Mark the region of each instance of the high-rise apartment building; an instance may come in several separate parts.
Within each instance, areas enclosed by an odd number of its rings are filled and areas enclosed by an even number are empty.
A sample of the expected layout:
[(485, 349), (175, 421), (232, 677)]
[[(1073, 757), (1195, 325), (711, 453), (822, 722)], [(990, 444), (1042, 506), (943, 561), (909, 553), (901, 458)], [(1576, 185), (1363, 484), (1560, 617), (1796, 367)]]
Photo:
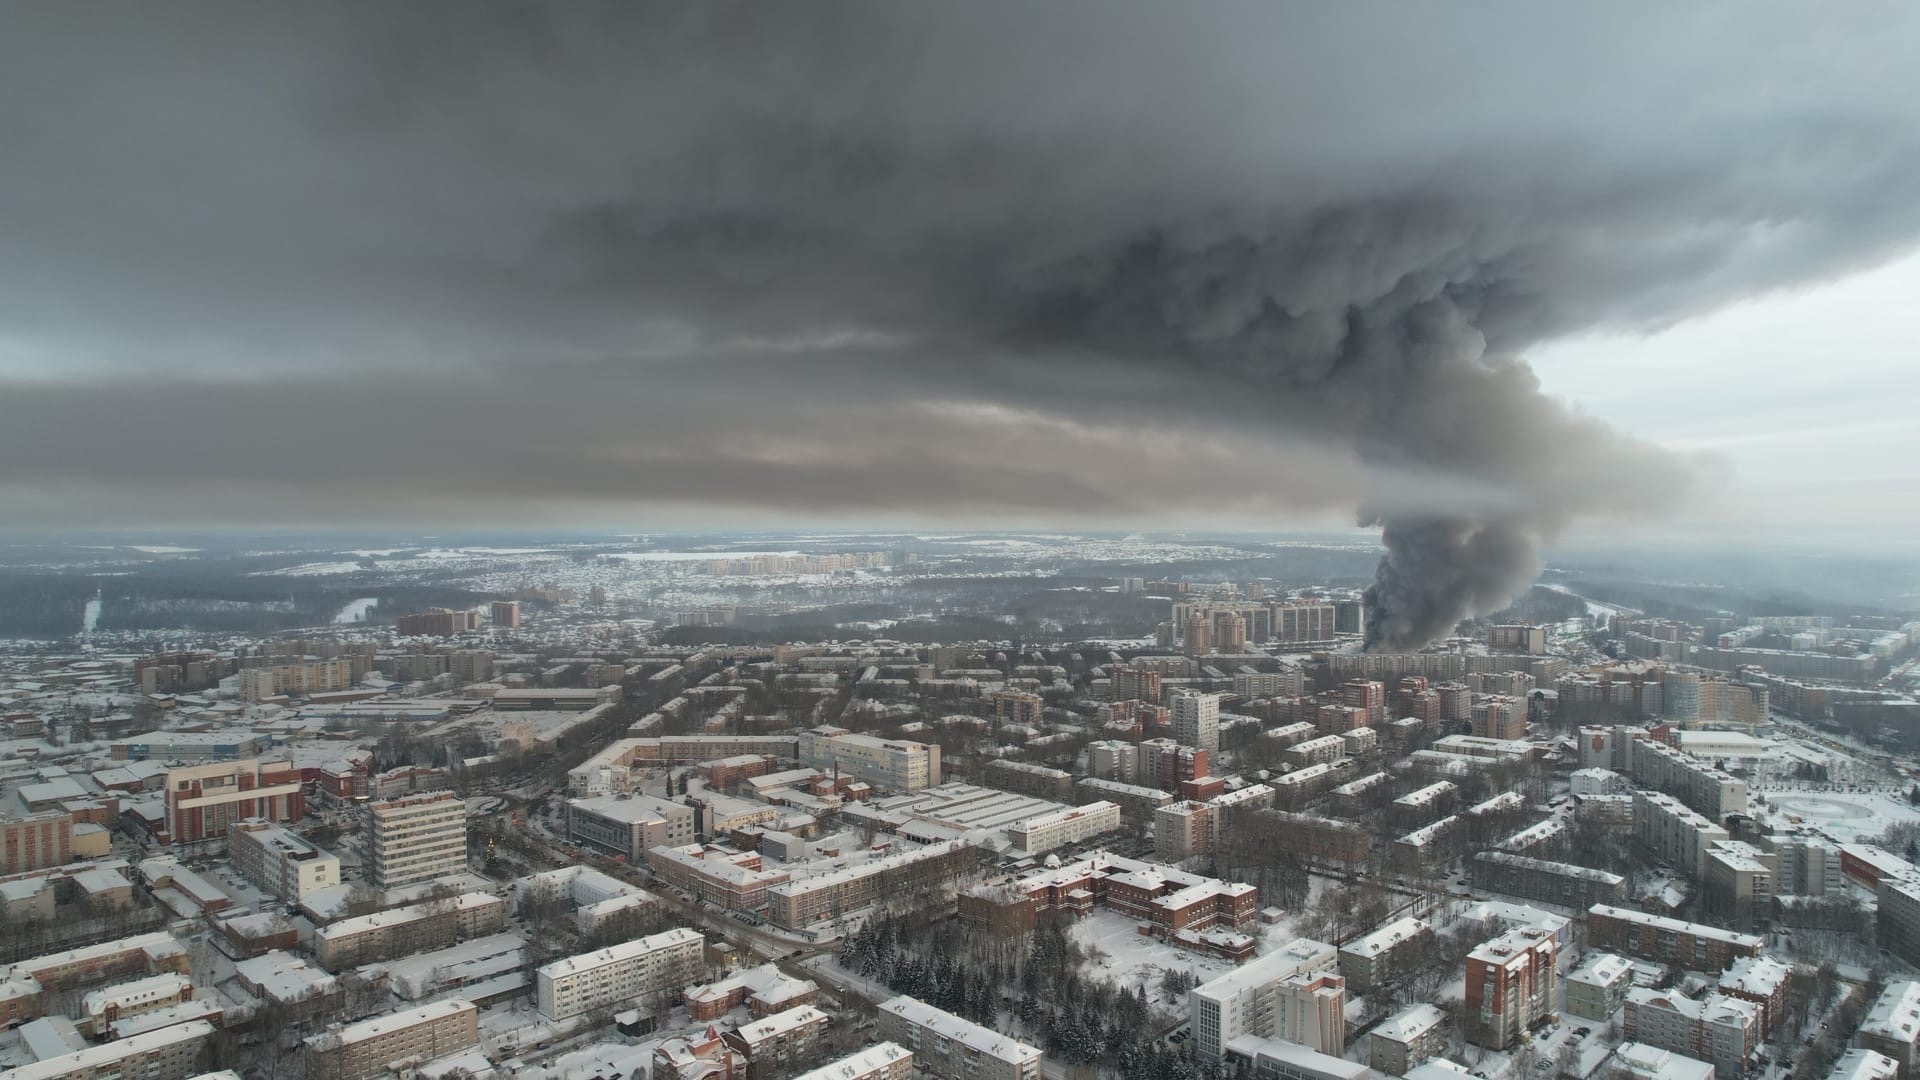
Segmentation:
[(1337, 1056), (1343, 1051), (1346, 1037), (1344, 980), (1338, 974), (1297, 974), (1279, 984), (1276, 993), (1276, 1011), (1275, 1038), (1307, 1046), (1318, 1052)]
[(1366, 722), (1363, 726), (1378, 727), (1384, 722), (1387, 698), (1386, 687), (1383, 682), (1364, 679), (1353, 679), (1344, 683), (1341, 689), (1341, 705), (1365, 710)]
[(1282, 949), (1258, 958), (1194, 988), (1189, 994), (1190, 1017), (1196, 1055), (1208, 1061), (1221, 1061), (1226, 1045), (1245, 1034), (1273, 1039), (1278, 1031), (1281, 986), (1298, 975), (1331, 972), (1338, 956), (1333, 945), (1299, 938)]
[(1135, 667), (1120, 667), (1112, 670), (1109, 679), (1109, 700), (1116, 701), (1139, 700), (1157, 704), (1161, 701), (1163, 672)]
[(495, 628), (519, 628), (521, 617), (519, 603), (515, 601), (493, 601), (490, 606), (490, 621)]
[(1557, 941), (1551, 933), (1537, 928), (1515, 929), (1478, 947), (1466, 957), (1465, 1000), (1467, 1036), (1475, 1044), (1494, 1049), (1505, 1049), (1553, 1010), (1557, 975)]
[(1182, 689), (1174, 694), (1171, 705), (1171, 723), (1174, 739), (1181, 744), (1216, 752), (1219, 748), (1219, 695)]
[(369, 804), (369, 860), (372, 885), (383, 890), (421, 884), (466, 870), (466, 810), (464, 800), (449, 792), (437, 792)]
[(400, 615), (396, 620), (396, 633), (403, 637), (426, 636), (451, 636), (479, 629), (478, 614), (471, 611), (456, 611), (440, 608), (431, 608), (426, 611)]
[(1471, 704), (1472, 732), (1477, 737), (1510, 740), (1524, 739), (1527, 727), (1527, 709), (1524, 701), (1504, 695), (1488, 695)]
[(1101, 740), (1089, 744), (1089, 772), (1092, 777), (1135, 784), (1139, 776), (1139, 750), (1135, 744), (1118, 740)]
[(1546, 631), (1544, 627), (1521, 624), (1494, 625), (1489, 631), (1488, 648), (1494, 651), (1520, 652), (1541, 656), (1546, 650)]
[(1204, 613), (1197, 612), (1190, 615), (1180, 624), (1182, 645), (1182, 651), (1190, 656), (1200, 656), (1213, 652), (1213, 622), (1210, 616)]
[(1214, 629), (1216, 651), (1223, 653), (1241, 653), (1246, 651), (1247, 641), (1247, 625), (1244, 616), (1232, 613), (1226, 613), (1221, 617), (1216, 619)]

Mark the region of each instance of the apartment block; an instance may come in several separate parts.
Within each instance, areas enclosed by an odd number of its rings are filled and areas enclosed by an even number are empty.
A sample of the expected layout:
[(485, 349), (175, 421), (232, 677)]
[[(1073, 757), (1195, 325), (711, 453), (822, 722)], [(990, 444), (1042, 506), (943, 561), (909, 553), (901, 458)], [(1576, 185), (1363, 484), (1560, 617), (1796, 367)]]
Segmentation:
[(1170, 716), (1173, 737), (1179, 744), (1216, 753), (1219, 748), (1219, 711), (1220, 695), (1189, 690), (1178, 690), (1172, 695)]
[(465, 800), (447, 791), (369, 804), (369, 827), (370, 880), (375, 887), (387, 890), (422, 884), (467, 870)]
[(1594, 952), (1589, 954), (1583, 963), (1566, 977), (1567, 1011), (1573, 1015), (1596, 1021), (1604, 1021), (1625, 1005), (1627, 991), (1632, 988), (1633, 964), (1626, 958), (1612, 953)]
[(1760, 1040), (1768, 1039), (1782, 1022), (1788, 1002), (1788, 986), (1791, 970), (1788, 965), (1770, 956), (1738, 959), (1720, 978), (1717, 986), (1720, 993), (1751, 1002), (1759, 1008)]
[(1139, 700), (1155, 704), (1161, 703), (1163, 674), (1159, 671), (1133, 667), (1119, 667), (1109, 673), (1108, 700), (1117, 701)]
[(213, 1025), (203, 1020), (192, 1020), (59, 1054), (7, 1070), (3, 1075), (8, 1080), (181, 1080), (201, 1072), (200, 1062), (214, 1031)]
[(1471, 869), (1474, 886), (1494, 893), (1574, 908), (1585, 908), (1597, 904), (1618, 904), (1626, 898), (1625, 879), (1620, 875), (1588, 867), (1518, 855), (1503, 851), (1481, 851), (1475, 854)]
[(1719, 1076), (1728, 1080), (1741, 1076), (1760, 1040), (1758, 1007), (1747, 1001), (1717, 993), (1695, 1000), (1677, 991), (1636, 988), (1628, 992), (1625, 1016), (1625, 1033), (1628, 1039), (1711, 1063)]
[(1344, 1008), (1346, 999), (1344, 980), (1335, 973), (1304, 973), (1295, 975), (1281, 982), (1275, 990), (1275, 1038), (1303, 1045), (1322, 1053), (1337, 1055), (1342, 1052), (1346, 1039)]
[(992, 698), (995, 722), (999, 724), (1022, 724), (1036, 727), (1042, 724), (1044, 719), (1044, 699), (1038, 694), (1012, 690), (1004, 690), (994, 694)]
[(876, 1037), (896, 1044), (912, 1052), (917, 1066), (940, 1080), (1041, 1080), (1042, 1052), (1037, 1048), (906, 996), (897, 996), (878, 1005)]
[(1691, 970), (1717, 974), (1728, 969), (1742, 957), (1760, 957), (1764, 944), (1763, 938), (1704, 924), (1687, 922), (1607, 905), (1596, 905), (1587, 911), (1587, 947), (1620, 953), (1638, 959), (1651, 960)]
[(1902, 1077), (1911, 1076), (1920, 1062), (1920, 982), (1903, 980), (1890, 983), (1871, 1007), (1856, 1032), (1855, 1041), (1859, 1047), (1879, 1053), (1895, 1061)]
[(381, 962), (436, 949), (503, 930), (506, 922), (506, 900), (488, 893), (472, 892), (443, 900), (433, 900), (333, 922), (314, 930), (312, 945), (318, 966), (337, 973), (363, 964)]
[(1409, 915), (1378, 928), (1350, 942), (1339, 950), (1338, 963), (1340, 972), (1354, 993), (1363, 994), (1413, 972), (1416, 958), (1432, 943), (1433, 935), (1430, 925)]
[(307, 695), (352, 689), (357, 679), (352, 658), (344, 658), (307, 660), (245, 668), (238, 673), (238, 693), (242, 701), (257, 702), (284, 695)]
[(1546, 631), (1544, 627), (1521, 624), (1503, 624), (1490, 627), (1487, 647), (1493, 651), (1516, 652), (1538, 655), (1546, 653)]
[(1715, 767), (1709, 762), (1653, 739), (1636, 739), (1629, 742), (1629, 767), (1634, 783), (1671, 795), (1713, 822), (1722, 822), (1727, 815), (1747, 812), (1748, 794), (1746, 783)]
[(1527, 704), (1523, 699), (1502, 695), (1488, 695), (1473, 702), (1471, 706), (1471, 731), (1475, 737), (1504, 740), (1519, 740), (1525, 737), (1527, 726)]
[(923, 790), (943, 781), (939, 745), (849, 733), (842, 728), (823, 727), (800, 733), (797, 752), (803, 765), (834, 774), (854, 776), (882, 790), (908, 792)]
[(883, 1042), (865, 1048), (851, 1055), (797, 1076), (793, 1080), (912, 1080), (915, 1070), (913, 1053), (895, 1042)]
[(490, 604), (490, 621), (497, 628), (518, 628), (521, 624), (521, 615), (519, 603), (514, 601), (495, 601)]
[(1254, 672), (1240, 672), (1233, 675), (1233, 692), (1243, 698), (1298, 697), (1304, 692), (1304, 675), (1298, 668), (1290, 668), (1277, 672), (1270, 673)]
[(1746, 930), (1764, 930), (1772, 923), (1776, 855), (1740, 841), (1730, 841), (1716, 845), (1707, 852), (1702, 892), (1707, 913), (1731, 928)]
[(703, 967), (704, 938), (695, 930), (680, 928), (549, 963), (536, 971), (535, 1004), (541, 1015), (552, 1021), (568, 1019), (606, 1006), (628, 1004), (644, 996), (678, 992), (698, 980)]
[(1139, 754), (1136, 744), (1118, 740), (1102, 740), (1088, 744), (1090, 777), (1131, 784), (1137, 782), (1139, 775)]
[(370, 1080), (391, 1074), (398, 1063), (420, 1064), (478, 1046), (479, 1041), (478, 1010), (471, 1001), (448, 999), (399, 1012), (378, 1016), (306, 1039), (309, 1077), (330, 1080)]
[(1280, 1025), (1280, 987), (1295, 976), (1324, 974), (1335, 969), (1337, 953), (1333, 945), (1298, 938), (1283, 949), (1255, 959), (1194, 988), (1189, 993), (1190, 1020), (1196, 1054), (1207, 1061), (1222, 1061), (1227, 1045), (1241, 1036), (1275, 1037)]
[(1634, 835), (1654, 856), (1695, 881), (1701, 880), (1706, 872), (1709, 850), (1731, 839), (1726, 829), (1702, 816), (1674, 797), (1656, 792), (1639, 791), (1634, 794)]
[(1828, 1080), (1897, 1080), (1901, 1073), (1899, 1064), (1890, 1057), (1867, 1049), (1855, 1048), (1849, 1050), (1842, 1055), (1828, 1075)]
[(1297, 743), (1282, 750), (1281, 755), (1283, 763), (1294, 768), (1301, 768), (1316, 764), (1337, 762), (1345, 756), (1345, 744), (1338, 735), (1326, 735)]
[(165, 819), (167, 836), (173, 844), (190, 844), (226, 840), (236, 822), (252, 818), (282, 823), (298, 822), (305, 810), (301, 773), (288, 762), (250, 759), (169, 769), (165, 789)]
[(402, 637), (429, 636), (451, 636), (479, 629), (478, 612), (466, 611), (453, 611), (441, 608), (430, 608), (426, 611), (399, 615), (396, 620), (396, 634)]
[(1443, 1012), (1433, 1004), (1419, 1003), (1402, 1010), (1379, 1024), (1370, 1032), (1368, 1061), (1372, 1068), (1388, 1075), (1401, 1076), (1428, 1059), (1443, 1056), (1450, 1041)]
[(0, 818), (0, 874), (21, 873), (64, 864), (72, 860), (73, 816), (65, 810), (52, 809), (38, 812)]
[(791, 1071), (792, 1065), (810, 1059), (829, 1023), (829, 1016), (812, 1005), (802, 1005), (752, 1021), (722, 1035), (727, 1044), (745, 1057), (755, 1074), (778, 1075)]
[(1553, 1010), (1557, 972), (1558, 947), (1553, 935), (1534, 927), (1513, 930), (1476, 948), (1466, 957), (1465, 1004), (1468, 1041), (1493, 1049), (1507, 1049)]
[(251, 817), (235, 823), (229, 839), (229, 857), (236, 871), (248, 880), (280, 899), (297, 903), (319, 889), (330, 888), (341, 883), (339, 859), (277, 823)]

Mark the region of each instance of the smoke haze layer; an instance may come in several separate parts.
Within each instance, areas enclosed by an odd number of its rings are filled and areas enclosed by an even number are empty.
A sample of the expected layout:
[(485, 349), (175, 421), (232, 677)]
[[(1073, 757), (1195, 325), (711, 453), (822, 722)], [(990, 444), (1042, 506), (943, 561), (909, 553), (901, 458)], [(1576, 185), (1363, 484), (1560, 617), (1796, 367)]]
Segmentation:
[(1536, 573), (1539, 544), (1585, 516), (1658, 514), (1686, 492), (1692, 466), (1543, 395), (1523, 356), (1536, 343), (1589, 330), (1659, 326), (1727, 302), (1852, 271), (1910, 249), (1920, 226), (1908, 179), (1920, 158), (1907, 8), (1810, 14), (1788, 5), (1617, 6), (1572, 13), (1509, 4), (1377, 14), (1307, 5), (807, 5), (334, 5), (298, 11), (231, 5), (24, 10), (0, 42), (0, 236), (0, 455), (34, 464), (0, 480), (22, 521), (246, 517), (291, 489), (313, 519), (474, 513), (478, 499), (509, 499), (574, 516), (630, 507), (1210, 523), (1354, 513), (1381, 526), (1388, 552), (1371, 595), (1370, 642), (1415, 646), (1504, 601)]

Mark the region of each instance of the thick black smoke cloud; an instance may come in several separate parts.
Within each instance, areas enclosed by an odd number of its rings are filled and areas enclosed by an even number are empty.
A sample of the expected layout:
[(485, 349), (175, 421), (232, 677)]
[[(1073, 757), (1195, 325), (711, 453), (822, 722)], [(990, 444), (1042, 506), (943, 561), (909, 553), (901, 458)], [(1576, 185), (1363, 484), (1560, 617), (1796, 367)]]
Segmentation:
[(1387, 543), (1368, 630), (1375, 645), (1415, 646), (1507, 598), (1534, 574), (1539, 544), (1585, 516), (1655, 514), (1684, 496), (1691, 468), (1543, 395), (1523, 359), (1532, 344), (1591, 329), (1657, 326), (1735, 299), (1844, 273), (1909, 249), (1920, 226), (1909, 180), (1920, 161), (1909, 9), (1811, 14), (1789, 5), (1609, 6), (1577, 11), (1496, 4), (1378, 14), (1325, 5), (952, 5), (315, 5), (38, 6), (14, 14), (0, 52), (0, 458), (33, 463), (0, 481), (20, 522), (288, 515), (324, 520), (426, 514), (487, 519), (504, 499), (576, 520), (625, 508), (1191, 522), (1362, 512)]

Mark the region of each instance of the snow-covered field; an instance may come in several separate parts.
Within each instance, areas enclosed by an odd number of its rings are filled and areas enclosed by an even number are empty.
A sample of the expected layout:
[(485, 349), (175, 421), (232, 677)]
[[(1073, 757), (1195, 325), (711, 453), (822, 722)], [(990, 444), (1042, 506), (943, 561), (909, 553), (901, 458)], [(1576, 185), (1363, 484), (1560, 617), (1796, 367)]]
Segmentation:
[(1769, 807), (1825, 830), (1844, 842), (1878, 835), (1895, 823), (1920, 823), (1920, 808), (1882, 793), (1824, 792), (1766, 792), (1757, 793), (1766, 800)]
[[(1237, 966), (1227, 959), (1176, 947), (1161, 940), (1139, 933), (1140, 922), (1105, 909), (1096, 909), (1090, 914), (1069, 924), (1068, 938), (1085, 948), (1098, 949), (1104, 958), (1097, 960), (1098, 975), (1118, 986), (1146, 986), (1151, 997), (1158, 998), (1158, 982), (1168, 968), (1191, 971), (1202, 983)], [(1287, 944), (1297, 936), (1287, 924), (1259, 928), (1261, 955)]]

